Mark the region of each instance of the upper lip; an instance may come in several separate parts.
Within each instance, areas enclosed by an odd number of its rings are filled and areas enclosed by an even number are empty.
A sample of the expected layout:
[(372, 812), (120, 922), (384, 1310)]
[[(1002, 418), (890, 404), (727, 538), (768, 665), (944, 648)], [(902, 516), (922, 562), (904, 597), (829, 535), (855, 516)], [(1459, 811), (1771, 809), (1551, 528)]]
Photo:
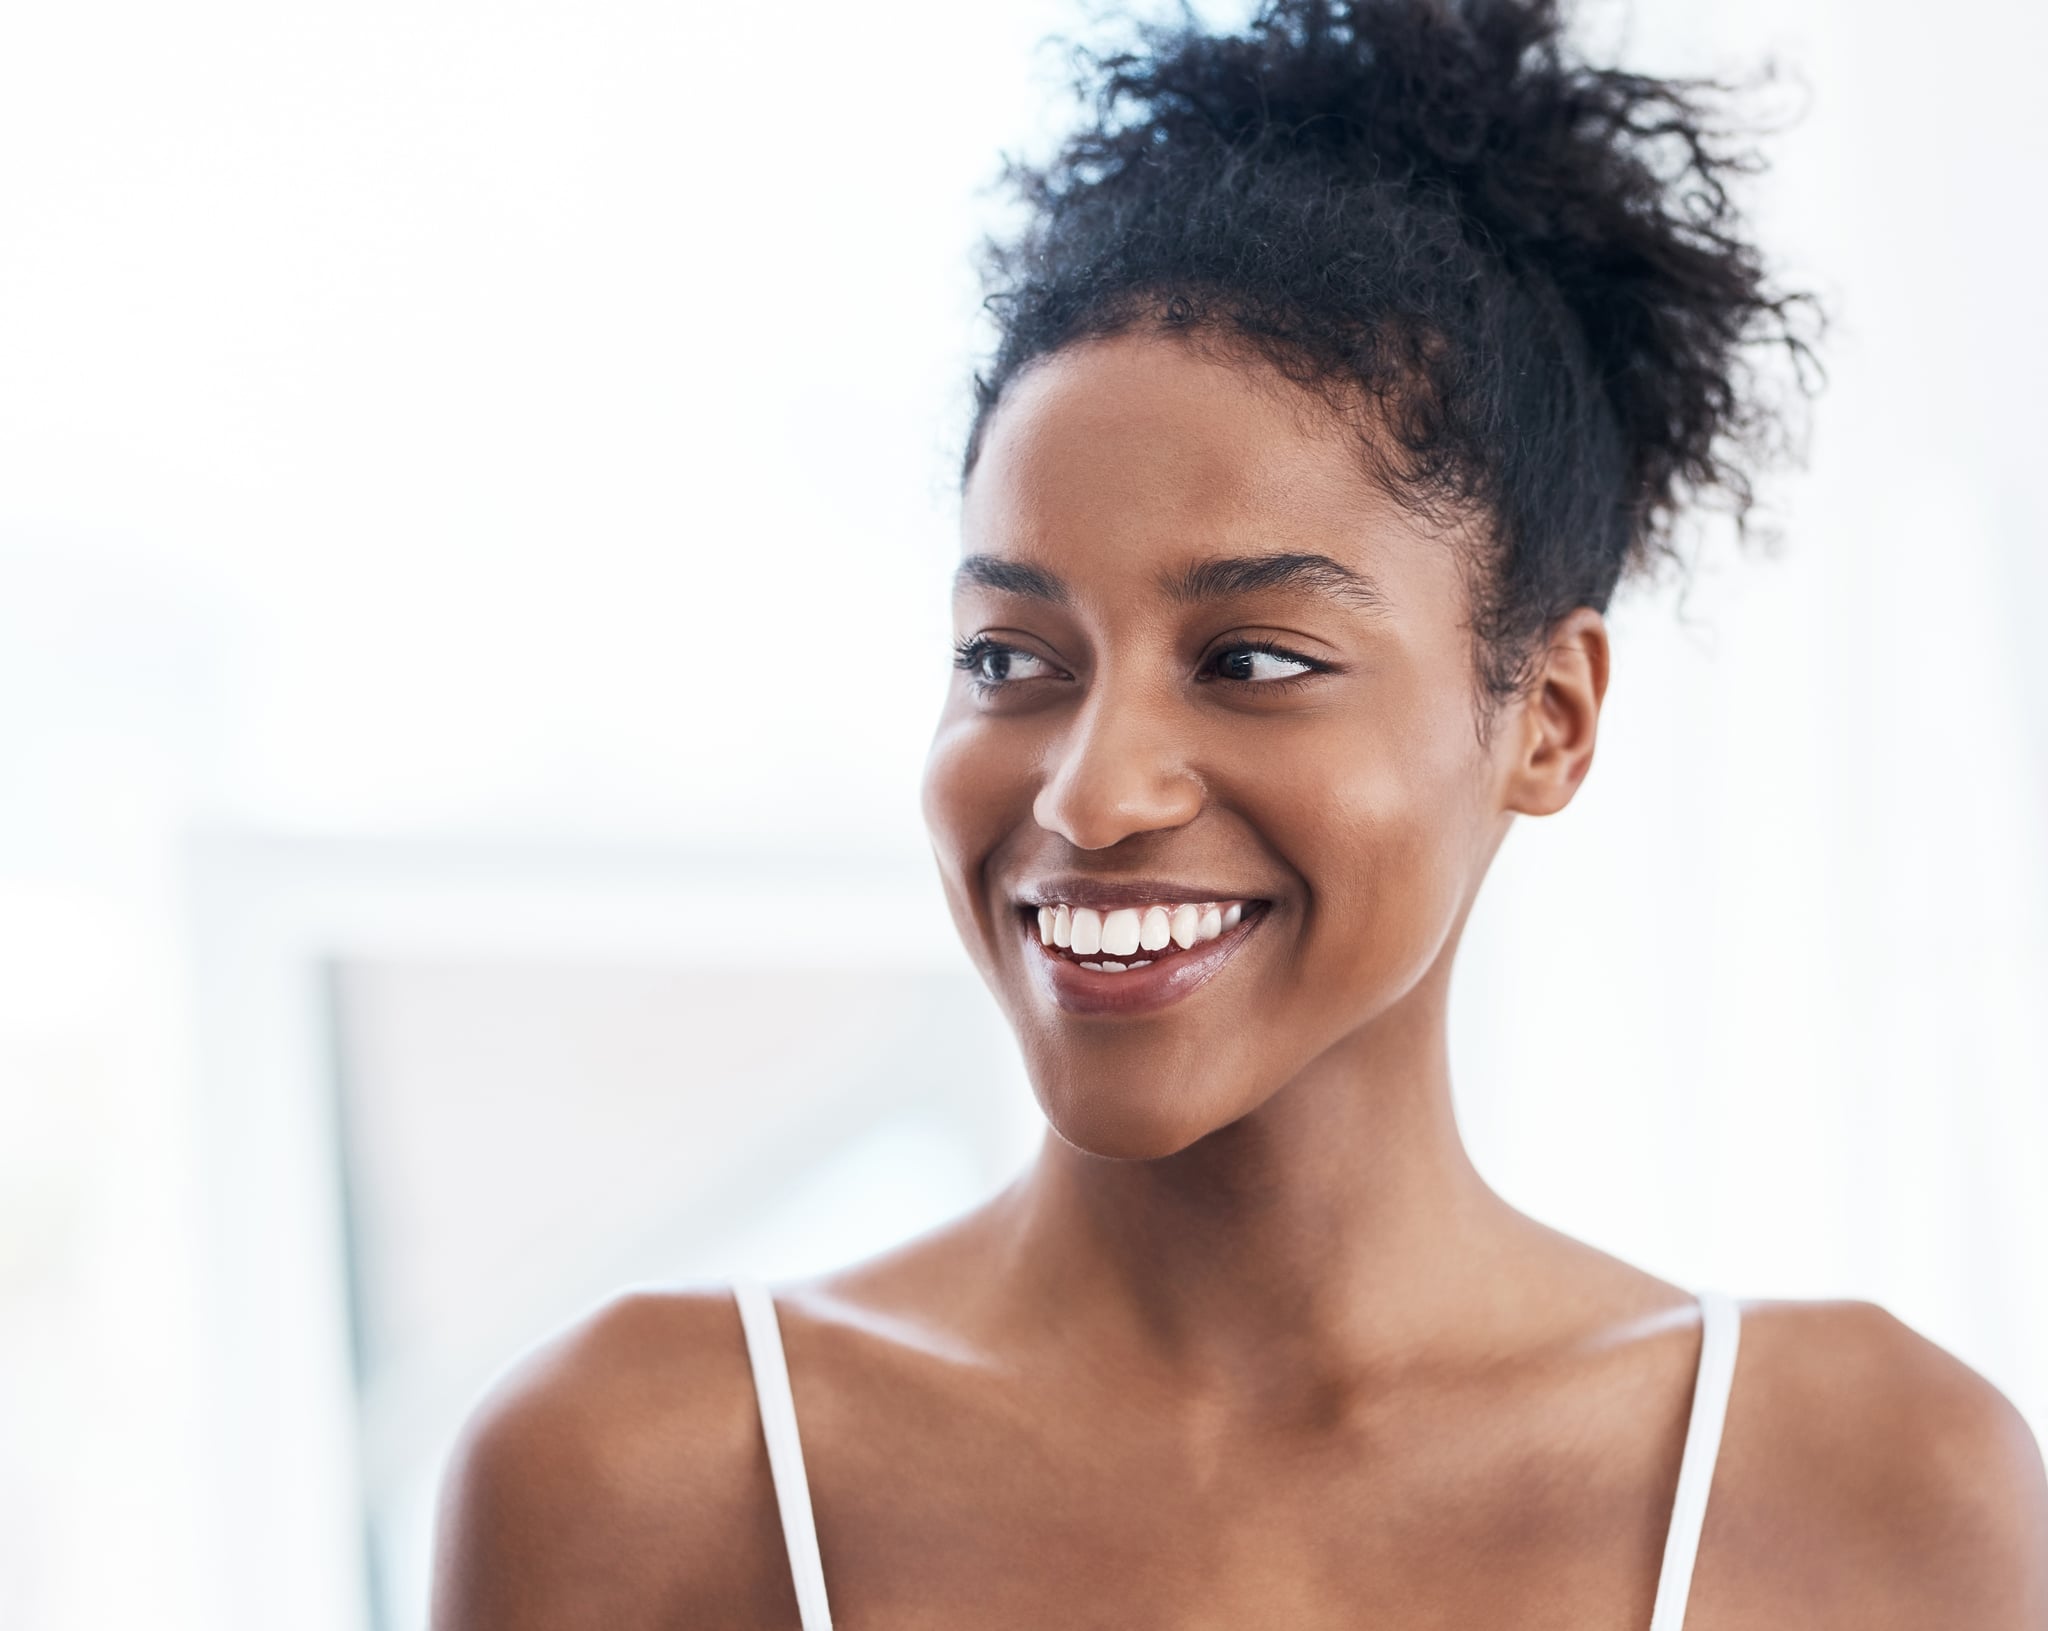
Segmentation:
[(1220, 890), (1207, 885), (1193, 885), (1183, 881), (1148, 879), (1121, 880), (1081, 877), (1053, 878), (1019, 888), (1015, 898), (1023, 905), (1034, 908), (1061, 905), (1092, 908), (1101, 911), (1162, 904), (1250, 901), (1263, 898), (1252, 892)]

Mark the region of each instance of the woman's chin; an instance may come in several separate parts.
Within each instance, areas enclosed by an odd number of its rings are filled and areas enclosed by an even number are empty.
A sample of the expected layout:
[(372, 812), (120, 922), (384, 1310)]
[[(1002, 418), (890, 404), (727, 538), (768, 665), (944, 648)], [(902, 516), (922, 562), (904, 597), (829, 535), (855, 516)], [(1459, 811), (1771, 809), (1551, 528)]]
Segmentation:
[(1084, 1153), (1111, 1160), (1153, 1160), (1175, 1155), (1244, 1113), (1242, 1107), (1226, 1107), (1191, 1099), (1185, 1081), (1135, 1081), (1125, 1078), (1113, 1088), (1078, 1086), (1068, 1089), (1039, 1090), (1037, 1097), (1049, 1124), (1062, 1140)]

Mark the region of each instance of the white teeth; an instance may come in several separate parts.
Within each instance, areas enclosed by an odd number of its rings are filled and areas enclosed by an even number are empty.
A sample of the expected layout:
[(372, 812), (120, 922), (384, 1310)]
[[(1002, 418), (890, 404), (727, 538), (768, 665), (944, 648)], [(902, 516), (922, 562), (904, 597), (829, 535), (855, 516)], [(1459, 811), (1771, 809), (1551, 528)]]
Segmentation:
[(1081, 967), (1090, 971), (1101, 972), (1105, 971), (1103, 963), (1083, 960), (1080, 964)]
[(1140, 947), (1141, 922), (1140, 913), (1134, 909), (1119, 909), (1107, 913), (1102, 922), (1102, 950), (1119, 957), (1133, 955)]
[(1038, 933), (1042, 944), (1098, 960), (1085, 966), (1121, 973), (1127, 967), (1147, 967), (1151, 959), (1130, 961), (1137, 952), (1158, 952), (1175, 945), (1183, 950), (1216, 938), (1245, 921), (1246, 903), (1209, 901), (1129, 907), (1107, 910), (1061, 904), (1036, 907)]
[(1106, 960), (1097, 965), (1102, 972), (1119, 973), (1127, 971), (1127, 965), (1119, 961)]

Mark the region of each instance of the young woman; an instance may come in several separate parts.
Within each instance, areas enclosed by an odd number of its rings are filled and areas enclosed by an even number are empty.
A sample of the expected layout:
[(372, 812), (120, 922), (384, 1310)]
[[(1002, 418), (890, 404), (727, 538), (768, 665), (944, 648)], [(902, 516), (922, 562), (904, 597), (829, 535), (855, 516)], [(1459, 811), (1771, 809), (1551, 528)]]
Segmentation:
[(1774, 292), (1729, 203), (1710, 90), (1586, 67), (1565, 49), (1552, 0), (1271, 0), (1243, 34), (1157, 28), (1095, 63), (1099, 113), (1045, 169), (1015, 171), (1032, 218), (988, 268), (1002, 342), (981, 387), (965, 465), (956, 678), (930, 757), (925, 809), (958, 931), (1013, 1024), (1050, 1129), (1035, 1166), (981, 1209), (886, 1256), (769, 1293), (752, 1285), (622, 1299), (521, 1367), (472, 1422), (448, 1485), (435, 1616), (441, 1631), (656, 1627), (1014, 1631), (1070, 1628), (1546, 1627), (1624, 1631), (2048, 1627), (2048, 1483), (2017, 1412), (1966, 1368), (1867, 1303), (1739, 1303), (1672, 1285), (1531, 1222), (1487, 1188), (1459, 1143), (1447, 1066), (1446, 994), (1463, 923), (1514, 817), (1561, 811), (1589, 770), (1610, 666), (1602, 614), (1621, 575), (1654, 563), (1686, 503), (1713, 492), (1740, 504), (1770, 430), (1746, 358), (1799, 352), (1795, 304)]

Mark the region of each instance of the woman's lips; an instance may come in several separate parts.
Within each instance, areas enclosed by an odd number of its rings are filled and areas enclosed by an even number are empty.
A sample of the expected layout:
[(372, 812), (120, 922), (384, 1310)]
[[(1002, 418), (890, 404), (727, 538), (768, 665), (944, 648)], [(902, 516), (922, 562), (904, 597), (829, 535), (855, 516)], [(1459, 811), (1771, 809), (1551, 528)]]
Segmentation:
[(1056, 1004), (1072, 1014), (1129, 1014), (1159, 1009), (1190, 994), (1213, 977), (1238, 950), (1265, 915), (1265, 902), (1254, 900), (1156, 902), (1101, 911), (1084, 907), (1022, 907), (1018, 916), (1030, 964)]

